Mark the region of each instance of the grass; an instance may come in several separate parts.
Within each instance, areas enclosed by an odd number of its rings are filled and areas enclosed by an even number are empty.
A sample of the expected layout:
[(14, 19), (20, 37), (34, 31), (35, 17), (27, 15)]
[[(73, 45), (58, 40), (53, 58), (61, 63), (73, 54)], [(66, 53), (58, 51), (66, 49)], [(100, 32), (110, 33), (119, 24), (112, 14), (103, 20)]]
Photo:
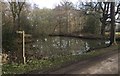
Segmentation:
[[(118, 37), (120, 37), (120, 32), (116, 32), (115, 35)], [(109, 36), (110, 34), (110, 32), (105, 32), (105, 35)]]
[(118, 50), (120, 50), (120, 41), (117, 42), (118, 46)]
[(30, 71), (40, 69), (38, 70), (43, 71), (53, 68), (58, 68), (65, 64), (67, 64), (71, 62), (83, 60), (88, 58), (93, 57), (100, 55), (104, 53), (107, 53), (109, 50), (109, 52), (117, 48), (117, 46), (113, 46), (106, 48), (102, 49), (94, 50), (90, 52), (82, 54), (83, 55), (73, 55), (59, 56), (46, 59), (42, 59), (38, 60), (36, 59), (28, 61), (28, 63), (26, 64), (19, 64), (15, 63), (11, 64), (5, 64), (2, 66), (3, 74), (20, 74), (25, 73)]
[[(114, 34), (119, 35), (120, 35), (120, 32), (117, 32)], [(110, 34), (110, 32), (105, 32), (105, 34)]]

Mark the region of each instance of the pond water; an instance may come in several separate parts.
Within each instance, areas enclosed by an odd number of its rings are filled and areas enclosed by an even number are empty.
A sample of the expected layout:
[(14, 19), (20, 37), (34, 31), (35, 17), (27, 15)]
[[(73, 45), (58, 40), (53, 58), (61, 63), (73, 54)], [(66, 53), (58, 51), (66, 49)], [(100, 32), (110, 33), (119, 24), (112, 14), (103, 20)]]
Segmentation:
[(32, 49), (34, 53), (38, 56), (45, 56), (49, 57), (50, 56), (63, 55), (67, 55), (69, 54), (76, 55), (84, 53), (91, 49), (99, 47), (103, 47), (107, 45), (109, 42), (110, 41), (102, 40), (91, 40), (76, 38), (60, 37), (43, 37), (45, 38), (40, 38), (36, 39), (33, 45), (32, 44)]

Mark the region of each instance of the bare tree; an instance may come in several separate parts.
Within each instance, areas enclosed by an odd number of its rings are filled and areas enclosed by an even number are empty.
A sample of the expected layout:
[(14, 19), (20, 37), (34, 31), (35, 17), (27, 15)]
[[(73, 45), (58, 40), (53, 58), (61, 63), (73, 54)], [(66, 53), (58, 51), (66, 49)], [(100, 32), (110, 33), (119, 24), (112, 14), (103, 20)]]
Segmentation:
[(12, 1), (8, 1), (10, 5), (11, 12), (12, 12), (13, 19), (13, 23), (14, 27), (13, 30), (15, 32), (17, 30), (21, 30), (20, 25), (20, 15), (23, 7), (25, 3), (25, 0), (22, 1), (24, 2), (19, 2), (22, 0), (10, 0)]
[[(92, 9), (95, 9), (96, 12), (96, 10), (99, 11), (101, 14), (102, 12), (102, 17), (100, 18), (101, 24), (102, 22), (101, 33), (103, 35), (105, 35), (105, 28), (108, 23), (112, 26), (109, 27), (111, 28), (110, 31), (110, 45), (113, 45), (111, 44), (116, 43), (115, 40), (115, 30), (116, 24), (115, 26), (116, 21), (115, 16), (118, 14), (120, 14), (120, 4), (119, 2), (117, 6), (115, 4), (115, 2), (99, 2), (97, 3), (96, 3), (95, 7)], [(117, 12), (115, 9), (115, 8), (116, 6), (117, 8)], [(101, 8), (96, 7), (98, 6)]]
[(103, 35), (104, 37), (105, 33), (105, 28), (107, 24), (106, 20), (109, 18), (109, 13), (110, 3), (108, 2), (103, 2), (103, 5), (100, 1), (99, 5), (102, 11), (102, 18), (100, 18), (101, 24), (102, 22), (101, 31), (101, 35)]

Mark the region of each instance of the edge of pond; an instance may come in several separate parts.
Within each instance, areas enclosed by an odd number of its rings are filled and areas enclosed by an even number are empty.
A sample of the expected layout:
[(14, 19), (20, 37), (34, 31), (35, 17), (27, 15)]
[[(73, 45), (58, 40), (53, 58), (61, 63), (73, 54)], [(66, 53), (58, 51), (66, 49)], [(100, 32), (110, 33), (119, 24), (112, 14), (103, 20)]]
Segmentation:
[[(86, 57), (85, 58), (83, 57), (83, 59), (80, 58), (80, 59), (74, 60), (74, 61), (65, 62), (63, 65), (57, 67), (57, 66), (42, 71), (38, 69), (37, 70), (33, 70), (26, 73), (23, 73), (23, 74), (47, 74), (51, 72), (71, 65), (81, 61), (81, 62), (87, 60), (91, 59), (102, 55), (106, 55), (107, 52), (109, 51), (109, 53), (111, 53), (117, 51), (118, 49), (117, 46), (110, 46), (111, 47), (101, 48), (101, 49), (95, 49), (95, 50), (91, 50), (96, 52), (96, 55), (95, 56), (93, 55)], [(99, 51), (99, 52), (96, 52), (96, 51)], [(91, 52), (88, 52), (88, 53), (91, 53)], [(111, 49), (113, 49), (111, 50)], [(115, 47), (115, 48), (114, 48)], [(114, 49), (113, 48), (114, 48)]]

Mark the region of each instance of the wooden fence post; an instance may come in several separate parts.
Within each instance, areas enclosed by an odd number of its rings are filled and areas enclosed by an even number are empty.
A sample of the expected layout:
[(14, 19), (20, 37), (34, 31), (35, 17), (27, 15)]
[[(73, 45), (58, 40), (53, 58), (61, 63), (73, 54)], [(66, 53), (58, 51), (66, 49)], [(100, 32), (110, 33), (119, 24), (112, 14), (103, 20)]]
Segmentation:
[(23, 56), (24, 64), (26, 64), (26, 60), (25, 53), (25, 32), (23, 30), (22, 34), (23, 32)]

